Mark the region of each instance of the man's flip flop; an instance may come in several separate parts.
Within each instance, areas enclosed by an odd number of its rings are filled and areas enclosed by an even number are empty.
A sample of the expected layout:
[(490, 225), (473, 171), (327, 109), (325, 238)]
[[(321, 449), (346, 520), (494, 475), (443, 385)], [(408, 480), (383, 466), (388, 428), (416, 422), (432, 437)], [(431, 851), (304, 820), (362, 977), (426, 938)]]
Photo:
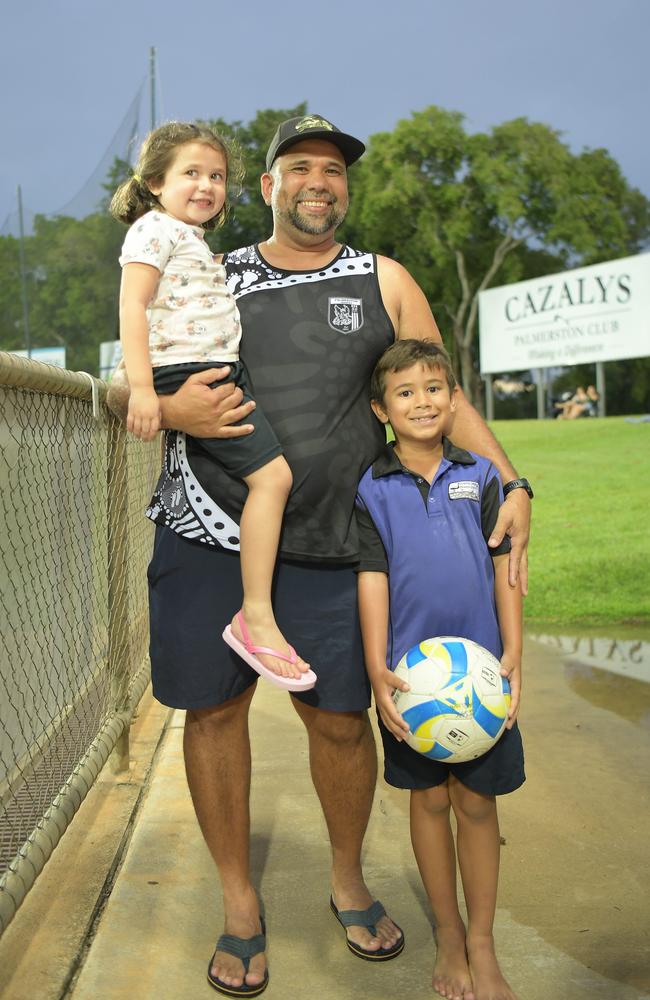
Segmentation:
[(224, 934), (218, 939), (215, 950), (208, 966), (207, 978), (211, 986), (220, 993), (229, 997), (255, 997), (262, 993), (267, 987), (269, 980), (268, 970), (265, 970), (264, 980), (256, 985), (250, 986), (243, 982), (241, 986), (237, 987), (225, 983), (217, 977), (212, 975), (211, 969), (216, 951), (222, 951), (241, 959), (244, 967), (244, 976), (248, 973), (250, 960), (253, 956), (266, 950), (265, 921), (261, 919), (262, 932), (248, 939), (243, 939), (234, 935)]
[(377, 899), (367, 910), (351, 910), (339, 911), (330, 896), (330, 907), (336, 918), (346, 931), (346, 939), (349, 950), (358, 957), (371, 961), (386, 961), (398, 956), (404, 948), (405, 942), (404, 935), (400, 927), (396, 928), (400, 931), (401, 937), (392, 948), (382, 948), (375, 950), (369, 950), (350, 940), (347, 936), (347, 926), (364, 926), (376, 937), (376, 922), (387, 913), (382, 905)]
[(312, 689), (316, 684), (317, 676), (311, 669), (297, 677), (287, 677), (276, 674), (261, 662), (256, 654), (264, 654), (271, 655), (294, 665), (298, 659), (295, 649), (289, 644), (289, 655), (271, 648), (253, 645), (252, 641), (242, 614), (238, 612), (236, 616), (244, 641), (238, 639), (234, 634), (230, 625), (226, 626), (222, 636), (225, 642), (247, 663), (261, 676), (282, 689), (294, 692), (302, 692)]

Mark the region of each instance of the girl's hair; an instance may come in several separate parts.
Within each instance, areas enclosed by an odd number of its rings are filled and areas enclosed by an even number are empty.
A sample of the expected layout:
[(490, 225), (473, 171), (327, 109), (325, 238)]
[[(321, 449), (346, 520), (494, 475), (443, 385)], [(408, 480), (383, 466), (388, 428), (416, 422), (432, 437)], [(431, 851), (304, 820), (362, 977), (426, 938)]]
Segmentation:
[(150, 132), (142, 145), (134, 174), (120, 185), (111, 200), (110, 211), (115, 218), (130, 225), (147, 212), (160, 204), (149, 188), (149, 183), (160, 183), (174, 161), (178, 148), (188, 143), (195, 142), (203, 143), (222, 153), (226, 160), (226, 201), (217, 215), (203, 224), (203, 228), (211, 230), (224, 224), (230, 205), (230, 199), (238, 196), (241, 190), (244, 174), (243, 158), (235, 143), (225, 139), (203, 123), (196, 124), (171, 121)]
[(372, 374), (370, 390), (371, 399), (383, 405), (386, 388), (386, 377), (388, 373), (399, 372), (420, 363), (432, 369), (437, 368), (441, 369), (445, 376), (450, 392), (453, 392), (457, 384), (448, 354), (442, 345), (431, 340), (404, 339), (397, 341), (386, 350), (378, 361)]

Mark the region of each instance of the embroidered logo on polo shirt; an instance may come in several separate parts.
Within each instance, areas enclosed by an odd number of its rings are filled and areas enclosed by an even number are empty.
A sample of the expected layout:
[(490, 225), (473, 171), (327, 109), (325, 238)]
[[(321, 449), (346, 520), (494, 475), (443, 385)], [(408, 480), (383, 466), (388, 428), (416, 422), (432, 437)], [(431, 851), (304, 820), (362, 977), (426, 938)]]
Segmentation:
[(362, 299), (341, 297), (328, 297), (328, 323), (331, 328), (341, 333), (348, 334), (357, 330), (363, 326), (363, 304)]
[(480, 498), (479, 485), (476, 481), (460, 481), (449, 484), (448, 492), (450, 500), (470, 499), (478, 502)]

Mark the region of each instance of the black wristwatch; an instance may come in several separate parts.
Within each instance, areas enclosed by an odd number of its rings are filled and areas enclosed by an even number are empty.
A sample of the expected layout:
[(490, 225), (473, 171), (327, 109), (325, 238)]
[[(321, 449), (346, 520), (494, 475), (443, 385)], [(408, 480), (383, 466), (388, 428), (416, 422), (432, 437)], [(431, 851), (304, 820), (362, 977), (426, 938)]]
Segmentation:
[(503, 492), (504, 498), (511, 492), (516, 489), (523, 488), (531, 499), (533, 499), (534, 495), (533, 491), (527, 479), (523, 478), (519, 478), (509, 482), (503, 486)]

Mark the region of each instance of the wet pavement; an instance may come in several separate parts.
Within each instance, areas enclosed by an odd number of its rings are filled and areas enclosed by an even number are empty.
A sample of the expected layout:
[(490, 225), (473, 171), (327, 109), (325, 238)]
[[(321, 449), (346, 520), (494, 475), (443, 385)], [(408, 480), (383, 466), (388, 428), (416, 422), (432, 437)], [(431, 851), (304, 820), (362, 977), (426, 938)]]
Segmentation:
[[(589, 636), (565, 636), (567, 642), (538, 629), (526, 642), (524, 699), (520, 720), (526, 748), (527, 782), (521, 790), (501, 800), (502, 872), (495, 932), (502, 965), (520, 1000), (650, 1000), (650, 902), (649, 823), (650, 677), (638, 663), (629, 671), (605, 669), (607, 647), (584, 645)], [(185, 783), (182, 762), (182, 713), (170, 713), (146, 699), (133, 735), (134, 764), (130, 776), (104, 773), (0, 944), (0, 992), (4, 1000), (120, 1000), (133, 994), (141, 1000), (212, 997), (204, 971), (220, 929), (220, 904), (211, 861), (198, 831)], [(428, 909), (410, 847), (408, 831), (408, 796), (380, 782), (366, 842), (365, 865), (368, 883), (405, 930), (407, 945), (400, 959), (375, 967), (352, 956), (328, 908), (328, 852), (325, 826), (308, 777), (307, 750), (302, 729), (284, 694), (260, 683), (251, 719), (254, 761), (252, 866), (267, 910), (270, 978), (268, 999), (320, 996), (326, 1000), (379, 1000), (435, 997), (430, 985), (434, 953)], [(621, 667), (623, 654), (631, 664), (640, 652), (622, 646), (609, 657)], [(649, 633), (629, 640), (649, 642)]]
[(650, 728), (650, 630), (637, 626), (619, 626), (615, 630), (610, 627), (586, 629), (564, 630), (560, 633), (549, 628), (536, 628), (528, 633), (531, 640), (555, 651), (563, 663), (565, 679), (571, 690), (595, 706), (614, 713), (632, 722)]

